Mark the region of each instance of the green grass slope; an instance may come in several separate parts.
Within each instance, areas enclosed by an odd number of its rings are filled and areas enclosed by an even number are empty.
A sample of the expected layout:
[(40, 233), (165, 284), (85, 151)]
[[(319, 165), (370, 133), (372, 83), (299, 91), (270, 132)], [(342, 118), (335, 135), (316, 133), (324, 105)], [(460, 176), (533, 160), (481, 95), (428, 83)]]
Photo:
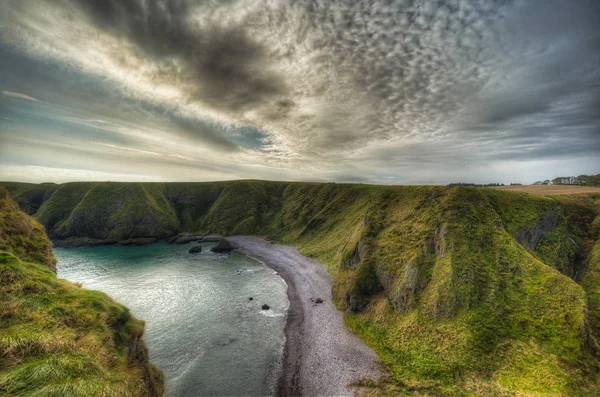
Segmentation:
[[(181, 231), (228, 234), (252, 234), (298, 246), (302, 252), (325, 263), (333, 279), (334, 302), (345, 314), (347, 325), (376, 351), (389, 370), (389, 382), (371, 387), (369, 394), (478, 395), (599, 395), (600, 268), (598, 200), (592, 196), (536, 197), (514, 192), (460, 187), (399, 187), (341, 184), (293, 183), (252, 181), (210, 183), (144, 184), (61, 184), (33, 215), (58, 237), (105, 239), (157, 236)], [(164, 226), (144, 229), (144, 223), (133, 220), (145, 216)], [(12, 187), (24, 198), (29, 187)]]
[(76, 239), (93, 242), (112, 243), (122, 240), (146, 237), (162, 238), (173, 234), (179, 229), (179, 222), (175, 208), (165, 195), (164, 186), (160, 184), (146, 184), (138, 183), (124, 184), (108, 183), (77, 183), (61, 185), (40, 207), (34, 214), (35, 218), (46, 227), (51, 238), (58, 239)]
[[(297, 245), (304, 253), (327, 263), (334, 280), (334, 298), (339, 308), (347, 310), (346, 321), (357, 334), (378, 352), (399, 390), (428, 394), (450, 394), (597, 395), (598, 367), (588, 336), (586, 293), (574, 279), (579, 281), (589, 239), (594, 210), (588, 206), (513, 193), (469, 188), (415, 187), (390, 187), (324, 184), (288, 184), (281, 196), (273, 195), (274, 204), (261, 215), (261, 224), (232, 214), (243, 205), (257, 209), (255, 202), (265, 202), (266, 190), (221, 197), (211, 216), (203, 221), (204, 231), (219, 230), (235, 231), (241, 225), (268, 238)], [(219, 219), (211, 228), (209, 219)]]
[(17, 204), (10, 199), (6, 190), (0, 188), (0, 251), (11, 253), (16, 256), (27, 262), (39, 263), (55, 271), (55, 260), (52, 254), (51, 245), (41, 225), (19, 210)]
[(150, 364), (142, 338), (144, 323), (132, 317), (127, 308), (116, 303), (103, 293), (86, 290), (66, 281), (58, 279), (53, 271), (54, 261), (49, 242), (39, 224), (17, 209), (16, 204), (9, 199), (6, 192), (0, 189), (0, 299), (0, 396), (158, 396), (162, 394), (162, 374)]

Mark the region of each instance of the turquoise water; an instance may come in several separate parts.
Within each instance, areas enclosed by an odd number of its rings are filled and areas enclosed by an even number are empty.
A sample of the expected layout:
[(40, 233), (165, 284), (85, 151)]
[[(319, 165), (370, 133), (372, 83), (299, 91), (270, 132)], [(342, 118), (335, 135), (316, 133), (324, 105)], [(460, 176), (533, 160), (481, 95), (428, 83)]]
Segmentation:
[[(141, 247), (107, 246), (84, 248), (54, 249), (59, 277), (82, 283), (85, 288), (103, 291), (119, 302), (129, 307), (136, 317), (146, 322), (145, 340), (150, 352), (150, 358), (166, 375), (166, 396), (246, 396), (271, 394), (280, 366), (284, 342), (285, 311), (288, 305), (285, 283), (275, 272), (261, 263), (236, 252), (229, 254), (215, 254), (208, 250), (213, 244), (203, 242), (203, 253), (191, 255), (187, 251), (192, 245), (171, 245), (158, 243)], [(262, 311), (261, 306), (265, 303), (272, 307), (267, 311)]]

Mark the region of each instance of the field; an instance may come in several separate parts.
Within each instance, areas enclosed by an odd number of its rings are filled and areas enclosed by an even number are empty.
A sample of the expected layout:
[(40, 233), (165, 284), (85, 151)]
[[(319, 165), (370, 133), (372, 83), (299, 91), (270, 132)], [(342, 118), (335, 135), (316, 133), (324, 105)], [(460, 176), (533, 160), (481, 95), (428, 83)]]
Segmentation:
[(522, 192), (534, 195), (546, 196), (547, 195), (562, 195), (577, 194), (596, 193), (600, 193), (600, 187), (592, 187), (569, 185), (519, 185), (517, 186), (509, 186), (491, 187), (491, 189), (510, 191)]

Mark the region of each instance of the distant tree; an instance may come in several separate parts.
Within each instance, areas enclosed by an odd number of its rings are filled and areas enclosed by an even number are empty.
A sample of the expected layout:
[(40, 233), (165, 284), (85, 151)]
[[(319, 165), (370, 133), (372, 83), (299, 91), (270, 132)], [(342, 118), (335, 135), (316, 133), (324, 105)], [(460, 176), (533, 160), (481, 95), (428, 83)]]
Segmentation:
[(461, 186), (483, 187), (494, 187), (505, 186), (505, 184), (501, 183), (489, 183), (485, 184), (467, 183), (459, 182), (457, 183), (451, 183), (447, 185), (448, 187)]
[(600, 187), (600, 174), (596, 174), (598, 175), (579, 175), (576, 179), (576, 184), (586, 186)]

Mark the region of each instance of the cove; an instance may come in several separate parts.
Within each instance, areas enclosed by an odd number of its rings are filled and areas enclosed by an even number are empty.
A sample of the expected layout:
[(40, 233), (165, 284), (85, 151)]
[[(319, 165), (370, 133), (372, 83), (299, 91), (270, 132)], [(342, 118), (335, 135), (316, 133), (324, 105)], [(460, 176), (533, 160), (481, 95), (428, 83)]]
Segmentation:
[[(202, 243), (203, 253), (191, 255), (187, 252), (191, 245), (170, 245), (160, 242), (146, 246), (101, 246), (85, 248), (55, 248), (58, 276), (74, 282), (81, 282), (85, 288), (103, 291), (129, 308), (136, 317), (146, 322), (145, 340), (149, 349), (151, 361), (164, 372), (166, 384), (165, 396), (249, 396), (268, 395), (274, 392), (280, 371), (285, 340), (284, 332), (286, 311), (289, 305), (286, 285), (277, 273), (263, 264), (240, 253), (218, 254), (210, 252), (211, 243)], [(271, 307), (266, 312), (260, 308), (265, 302)]]

